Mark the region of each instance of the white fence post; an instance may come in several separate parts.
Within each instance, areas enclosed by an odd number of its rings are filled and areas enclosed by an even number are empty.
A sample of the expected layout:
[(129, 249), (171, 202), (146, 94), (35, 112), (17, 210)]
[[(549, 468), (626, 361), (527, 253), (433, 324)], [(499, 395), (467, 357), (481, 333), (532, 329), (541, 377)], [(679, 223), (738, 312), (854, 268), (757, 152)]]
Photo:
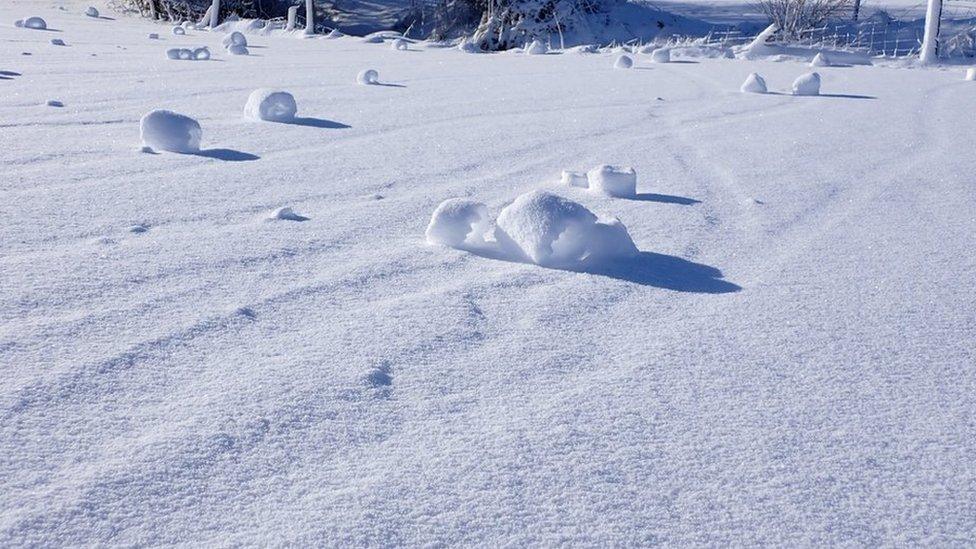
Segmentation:
[(295, 29), (297, 14), (299, 7), (300, 6), (295, 5), (288, 7), (286, 30), (288, 31), (292, 31)]
[(220, 0), (212, 0), (210, 11), (210, 25), (211, 30), (215, 29), (219, 23), (219, 12)]
[(929, 64), (937, 62), (937, 48), (940, 20), (942, 9), (942, 0), (928, 0), (928, 5), (926, 14), (925, 27), (920, 61), (924, 64)]
[(305, 34), (310, 35), (314, 34), (314, 0), (306, 0), (306, 23)]

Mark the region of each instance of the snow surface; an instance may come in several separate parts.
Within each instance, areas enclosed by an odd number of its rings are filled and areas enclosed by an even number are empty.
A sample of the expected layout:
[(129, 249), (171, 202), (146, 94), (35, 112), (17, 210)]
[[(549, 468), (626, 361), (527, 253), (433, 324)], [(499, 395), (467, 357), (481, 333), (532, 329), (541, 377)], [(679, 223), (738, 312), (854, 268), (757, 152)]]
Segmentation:
[[(167, 27), (113, 13), (114, 21), (20, 0), (0, 1), (0, 193), (0, 546), (640, 546), (961, 546), (976, 540), (976, 286), (976, 205), (971, 164), (976, 94), (960, 70), (855, 66), (822, 72), (826, 96), (793, 97), (789, 85), (809, 61), (707, 59), (613, 71), (613, 55), (480, 55), (418, 43), (407, 56), (351, 38), (298, 40), (289, 36), (248, 34), (256, 56), (222, 56), (219, 32), (145, 39)], [(540, 190), (554, 192), (595, 212), (619, 217), (640, 253), (591, 268), (559, 269), (427, 244), (425, 231), (435, 208), (451, 196), (484, 203), (493, 219), (519, 195)], [(170, 109), (198, 119), (206, 131), (203, 149), (194, 155), (138, 153), (139, 118), (154, 109)], [(604, 163), (631, 166), (642, 176), (637, 200), (615, 199), (558, 183), (561, 169)], [(252, 124), (239, 115), (246, 95), (258, 87), (288, 88), (317, 119), (304, 124)], [(167, 47), (211, 47), (221, 62), (174, 63), (161, 54)], [(8, 24), (27, 14), (42, 15), (72, 47), (50, 47), (51, 34)], [(353, 77), (365, 66), (395, 78), (396, 86), (358, 86)], [(741, 94), (738, 86), (755, 71), (779, 94)], [(309, 220), (266, 220), (283, 205)]]

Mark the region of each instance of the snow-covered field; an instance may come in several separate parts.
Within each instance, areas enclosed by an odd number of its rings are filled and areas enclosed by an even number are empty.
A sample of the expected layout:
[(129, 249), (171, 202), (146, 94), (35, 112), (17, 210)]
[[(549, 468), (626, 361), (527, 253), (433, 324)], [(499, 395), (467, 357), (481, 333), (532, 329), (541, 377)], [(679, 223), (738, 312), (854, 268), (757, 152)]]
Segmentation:
[[(85, 17), (84, 5), (4, 0), (0, 16), (0, 545), (610, 545), (971, 545), (976, 537), (976, 189), (973, 173), (976, 83), (963, 81), (962, 71), (861, 66), (820, 68), (822, 97), (795, 97), (783, 93), (809, 68), (800, 63), (718, 59), (656, 65), (639, 53), (631, 70), (613, 69), (616, 54), (476, 55), (416, 43), (402, 52), (354, 38), (306, 40), (248, 34), (250, 56), (227, 55), (218, 33), (190, 30), (186, 35), (102, 9), (102, 18)], [(640, 254), (558, 269), (427, 244), (424, 232), (438, 203), (457, 196), (484, 203), (492, 219), (519, 195), (536, 190), (550, 191), (624, 224)], [(140, 117), (158, 107), (191, 116), (203, 127), (200, 154), (140, 153)], [(632, 166), (637, 172), (637, 197), (615, 198), (560, 183), (562, 169), (583, 172), (601, 164)], [(299, 117), (287, 124), (245, 119), (248, 96), (260, 87), (291, 92)], [(204, 46), (214, 53), (210, 61), (169, 60), (167, 48)], [(757, 71), (775, 94), (743, 94), (738, 86)], [(51, 31), (14, 28), (15, 19), (43, 16)], [(358, 72), (376, 68), (381, 85), (357, 85)]]

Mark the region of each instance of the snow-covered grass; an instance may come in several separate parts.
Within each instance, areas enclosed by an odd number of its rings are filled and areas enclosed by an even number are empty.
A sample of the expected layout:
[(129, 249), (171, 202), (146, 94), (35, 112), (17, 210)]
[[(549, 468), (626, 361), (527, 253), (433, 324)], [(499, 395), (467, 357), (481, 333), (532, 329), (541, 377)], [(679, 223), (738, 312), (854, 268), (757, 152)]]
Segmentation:
[[(220, 46), (224, 33), (189, 29), (180, 37), (143, 20), (85, 16), (86, 3), (58, 10), (45, 3), (11, 0), (0, 5), (0, 318), (0, 545), (407, 545), (965, 545), (976, 537), (976, 423), (975, 197), (971, 165), (976, 89), (963, 70), (822, 67), (820, 96), (791, 96), (793, 80), (810, 70), (805, 62), (711, 59), (657, 65), (638, 52), (632, 70), (614, 70), (615, 54), (479, 55), (417, 42), (406, 53), (356, 38), (314, 39), (247, 34), (250, 56), (231, 56)], [(448, 197), (485, 205), (445, 221), (479, 227), (485, 216), (546, 267), (508, 256), (427, 243), (432, 215)], [(637, 250), (581, 266), (581, 240), (556, 238), (554, 263), (532, 227), (574, 218), (573, 231), (593, 228), (597, 217), (617, 244), (625, 233)], [(199, 151), (140, 153), (140, 118), (157, 109), (175, 111), (200, 123)], [(562, 173), (604, 164), (634, 167), (636, 195), (618, 198), (561, 183)], [(289, 124), (252, 123), (241, 114), (252, 90), (285, 89), (299, 100), (301, 116)], [(166, 59), (167, 48), (211, 49), (212, 61), (185, 63)], [(769, 95), (738, 91), (751, 72), (763, 75)], [(362, 87), (355, 78), (366, 66), (380, 71), (384, 85)], [(13, 20), (42, 16), (52, 31), (16, 28)], [(71, 46), (51, 47), (52, 35)]]

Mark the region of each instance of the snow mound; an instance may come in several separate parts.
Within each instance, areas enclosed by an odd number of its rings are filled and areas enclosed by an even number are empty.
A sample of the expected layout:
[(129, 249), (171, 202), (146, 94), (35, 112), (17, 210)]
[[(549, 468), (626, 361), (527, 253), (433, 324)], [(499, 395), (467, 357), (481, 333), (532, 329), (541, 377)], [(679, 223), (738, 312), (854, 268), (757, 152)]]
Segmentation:
[(621, 55), (614, 61), (614, 68), (619, 69), (629, 69), (633, 66), (633, 62), (632, 58), (627, 55)]
[(297, 104), (292, 94), (284, 91), (263, 88), (252, 91), (244, 108), (244, 113), (247, 118), (254, 120), (280, 122), (289, 122), (293, 120), (297, 112)]
[(373, 85), (378, 83), (378, 71), (371, 69), (366, 69), (358, 73), (357, 78), (357, 83), (364, 85)]
[(232, 55), (249, 55), (249, 51), (248, 51), (247, 47), (239, 44), (233, 44), (227, 47), (227, 52)]
[(671, 63), (671, 52), (670, 48), (658, 48), (651, 52), (650, 62), (655, 63)]
[(831, 66), (831, 62), (827, 56), (822, 52), (818, 52), (812, 60), (809, 65), (811, 67), (827, 67)]
[(567, 170), (562, 170), (561, 183), (568, 186), (584, 188), (588, 188), (589, 185), (587, 177), (585, 173)]
[(86, 10), (85, 15), (89, 17), (98, 18), (100, 15), (98, 9), (92, 6), (89, 6)]
[(574, 266), (596, 258), (628, 257), (637, 253), (637, 249), (623, 224), (616, 220), (601, 222), (596, 215), (580, 204), (544, 191), (533, 191), (517, 197), (514, 202), (503, 209), (497, 220), (496, 238), (505, 249), (537, 264), (545, 266)]
[(819, 94), (821, 82), (821, 78), (819, 74), (815, 72), (811, 72), (800, 76), (793, 82), (792, 89), (793, 95), (804, 96), (814, 96)]
[(50, 42), (52, 45), (59, 46), (66, 46), (66, 43), (62, 40), (64, 39), (56, 38), (55, 39), (51, 39)]
[(159, 34), (157, 33), (149, 33), (148, 35), (148, 39), (150, 39), (154, 40), (159, 39)]
[(529, 55), (542, 55), (548, 53), (549, 49), (547, 45), (538, 40), (533, 40), (530, 44), (525, 47), (525, 53)]
[(601, 192), (611, 197), (632, 198), (636, 196), (636, 171), (630, 167), (620, 167), (608, 165), (602, 165), (594, 168), (587, 173), (588, 185), (590, 189)]
[(968, 81), (976, 81), (976, 68), (968, 68), (966, 73), (965, 80)]
[(222, 45), (226, 48), (236, 45), (242, 46), (246, 48), (248, 44), (245, 36), (241, 32), (235, 31), (226, 35), (221, 41)]
[(764, 94), (768, 91), (766, 83), (763, 77), (757, 73), (750, 73), (747, 77), (743, 84), (740, 86), (740, 91), (744, 93), (753, 93)]
[(297, 213), (290, 207), (281, 207), (272, 212), (271, 216), (268, 218), (271, 220), (298, 221), (306, 221), (310, 218)]
[(211, 57), (211, 53), (208, 47), (201, 47), (193, 50), (192, 54), (194, 60), (209, 60)]
[(487, 207), (483, 204), (469, 199), (459, 198), (453, 198), (444, 201), (435, 209), (425, 233), (427, 242), (431, 244), (448, 246), (454, 248), (460, 248), (483, 245), (485, 241), (484, 236), (490, 225), (490, 220)]
[(172, 34), (175, 35), (179, 36), (187, 34), (184, 28), (180, 26), (174, 26), (172, 29)]
[(408, 50), (408, 43), (405, 39), (398, 38), (391, 41), (391, 49), (398, 51), (404, 51)]
[(21, 20), (16, 21), (15, 24), (16, 27), (20, 27), (38, 30), (43, 30), (47, 29), (47, 25), (45, 20), (43, 18), (35, 16), (31, 16)]
[(145, 145), (154, 149), (180, 153), (194, 153), (199, 152), (202, 135), (202, 130), (198, 122), (190, 117), (167, 110), (152, 110), (143, 116), (140, 122), (141, 139)]

